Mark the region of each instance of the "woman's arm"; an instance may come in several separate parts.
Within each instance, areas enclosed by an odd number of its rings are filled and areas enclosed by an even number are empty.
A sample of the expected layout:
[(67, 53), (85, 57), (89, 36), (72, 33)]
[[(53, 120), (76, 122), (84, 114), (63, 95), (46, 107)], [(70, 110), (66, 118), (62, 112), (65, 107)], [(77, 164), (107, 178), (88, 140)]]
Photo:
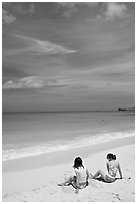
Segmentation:
[(122, 173), (121, 168), (119, 162), (118, 164), (118, 168), (120, 176), (120, 179), (122, 179)]
[(107, 161), (106, 166), (107, 166), (107, 170), (109, 173), (109, 166)]
[(87, 181), (90, 176), (88, 169), (86, 169), (87, 179)]

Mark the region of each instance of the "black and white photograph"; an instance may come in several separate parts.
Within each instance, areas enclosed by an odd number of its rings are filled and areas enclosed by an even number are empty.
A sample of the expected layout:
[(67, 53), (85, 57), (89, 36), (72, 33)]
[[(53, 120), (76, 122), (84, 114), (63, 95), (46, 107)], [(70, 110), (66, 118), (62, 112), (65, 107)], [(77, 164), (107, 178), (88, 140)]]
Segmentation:
[(13, 1), (1, 1), (2, 11), (2, 44), (1, 48), (2, 56), (2, 202), (109, 202), (135, 202), (135, 2), (110, 1), (102, 2), (92, 1), (74, 2), (64, 1), (55, 2), (49, 1)]

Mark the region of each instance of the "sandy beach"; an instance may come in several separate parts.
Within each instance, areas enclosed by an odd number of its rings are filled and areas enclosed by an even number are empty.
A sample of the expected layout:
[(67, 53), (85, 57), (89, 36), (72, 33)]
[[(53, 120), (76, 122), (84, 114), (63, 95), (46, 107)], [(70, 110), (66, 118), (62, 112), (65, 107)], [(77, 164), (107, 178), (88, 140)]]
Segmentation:
[[(2, 111), (1, 117), (2, 131), (1, 143), (2, 147), (2, 191), (1, 202), (105, 202), (135, 202), (135, 105), (135, 2), (83, 2), (51, 2), (26, 2), (3, 2), (2, 7)], [(72, 175), (76, 182), (76, 189), (71, 185), (66, 186), (60, 185), (67, 180)], [(98, 179), (99, 173), (107, 182)], [(111, 178), (107, 178), (108, 171)], [(86, 180), (88, 175), (88, 183)]]
[[(129, 137), (131, 138), (120, 139), (107, 143), (86, 147), (86, 149), (82, 148), (78, 148), (70, 151), (66, 151), (53, 154), (49, 154), (50, 158), (46, 163), (46, 155), (34, 159), (33, 157), (29, 160), (19, 160), (15, 162), (9, 163), (4, 163), (3, 168), (3, 202), (70, 202), (131, 202), (135, 201), (135, 154), (134, 137)], [(106, 154), (111, 152), (117, 155), (117, 159), (121, 165), (123, 176), (123, 180), (118, 180), (113, 183), (106, 183), (96, 180), (89, 180), (89, 186), (84, 189), (80, 190), (78, 194), (75, 193), (75, 189), (71, 186), (67, 187), (61, 187), (57, 186), (58, 183), (63, 181), (65, 177), (67, 177), (71, 174), (73, 174), (73, 169), (72, 167), (74, 158), (77, 156), (81, 156), (83, 158), (84, 164), (89, 170), (91, 173), (95, 173), (99, 169), (106, 171), (106, 165), (105, 167), (106, 159)], [(54, 165), (49, 162), (51, 159), (52, 163), (54, 160)]]

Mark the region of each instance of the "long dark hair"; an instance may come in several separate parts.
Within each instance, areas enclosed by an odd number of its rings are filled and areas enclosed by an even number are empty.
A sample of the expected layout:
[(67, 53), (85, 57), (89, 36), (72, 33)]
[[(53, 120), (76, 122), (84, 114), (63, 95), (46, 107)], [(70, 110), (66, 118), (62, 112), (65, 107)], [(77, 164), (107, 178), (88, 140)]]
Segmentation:
[(107, 159), (116, 160), (116, 155), (111, 154), (113, 153), (108, 153), (110, 154), (107, 154)]
[(78, 169), (79, 167), (83, 167), (84, 168), (83, 164), (82, 163), (82, 159), (80, 157), (76, 157), (78, 158), (75, 158), (74, 162), (74, 166), (73, 167)]
[(113, 155), (113, 160), (116, 160), (116, 155)]

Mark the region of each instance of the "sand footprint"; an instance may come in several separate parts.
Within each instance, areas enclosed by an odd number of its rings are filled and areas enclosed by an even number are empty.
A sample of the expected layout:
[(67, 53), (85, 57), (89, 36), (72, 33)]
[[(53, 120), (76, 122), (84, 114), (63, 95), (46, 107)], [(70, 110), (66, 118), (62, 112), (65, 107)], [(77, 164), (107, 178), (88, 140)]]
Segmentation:
[(120, 194), (116, 194), (112, 193), (114, 200), (115, 198), (117, 202), (118, 201), (122, 202), (122, 200), (119, 195)]

